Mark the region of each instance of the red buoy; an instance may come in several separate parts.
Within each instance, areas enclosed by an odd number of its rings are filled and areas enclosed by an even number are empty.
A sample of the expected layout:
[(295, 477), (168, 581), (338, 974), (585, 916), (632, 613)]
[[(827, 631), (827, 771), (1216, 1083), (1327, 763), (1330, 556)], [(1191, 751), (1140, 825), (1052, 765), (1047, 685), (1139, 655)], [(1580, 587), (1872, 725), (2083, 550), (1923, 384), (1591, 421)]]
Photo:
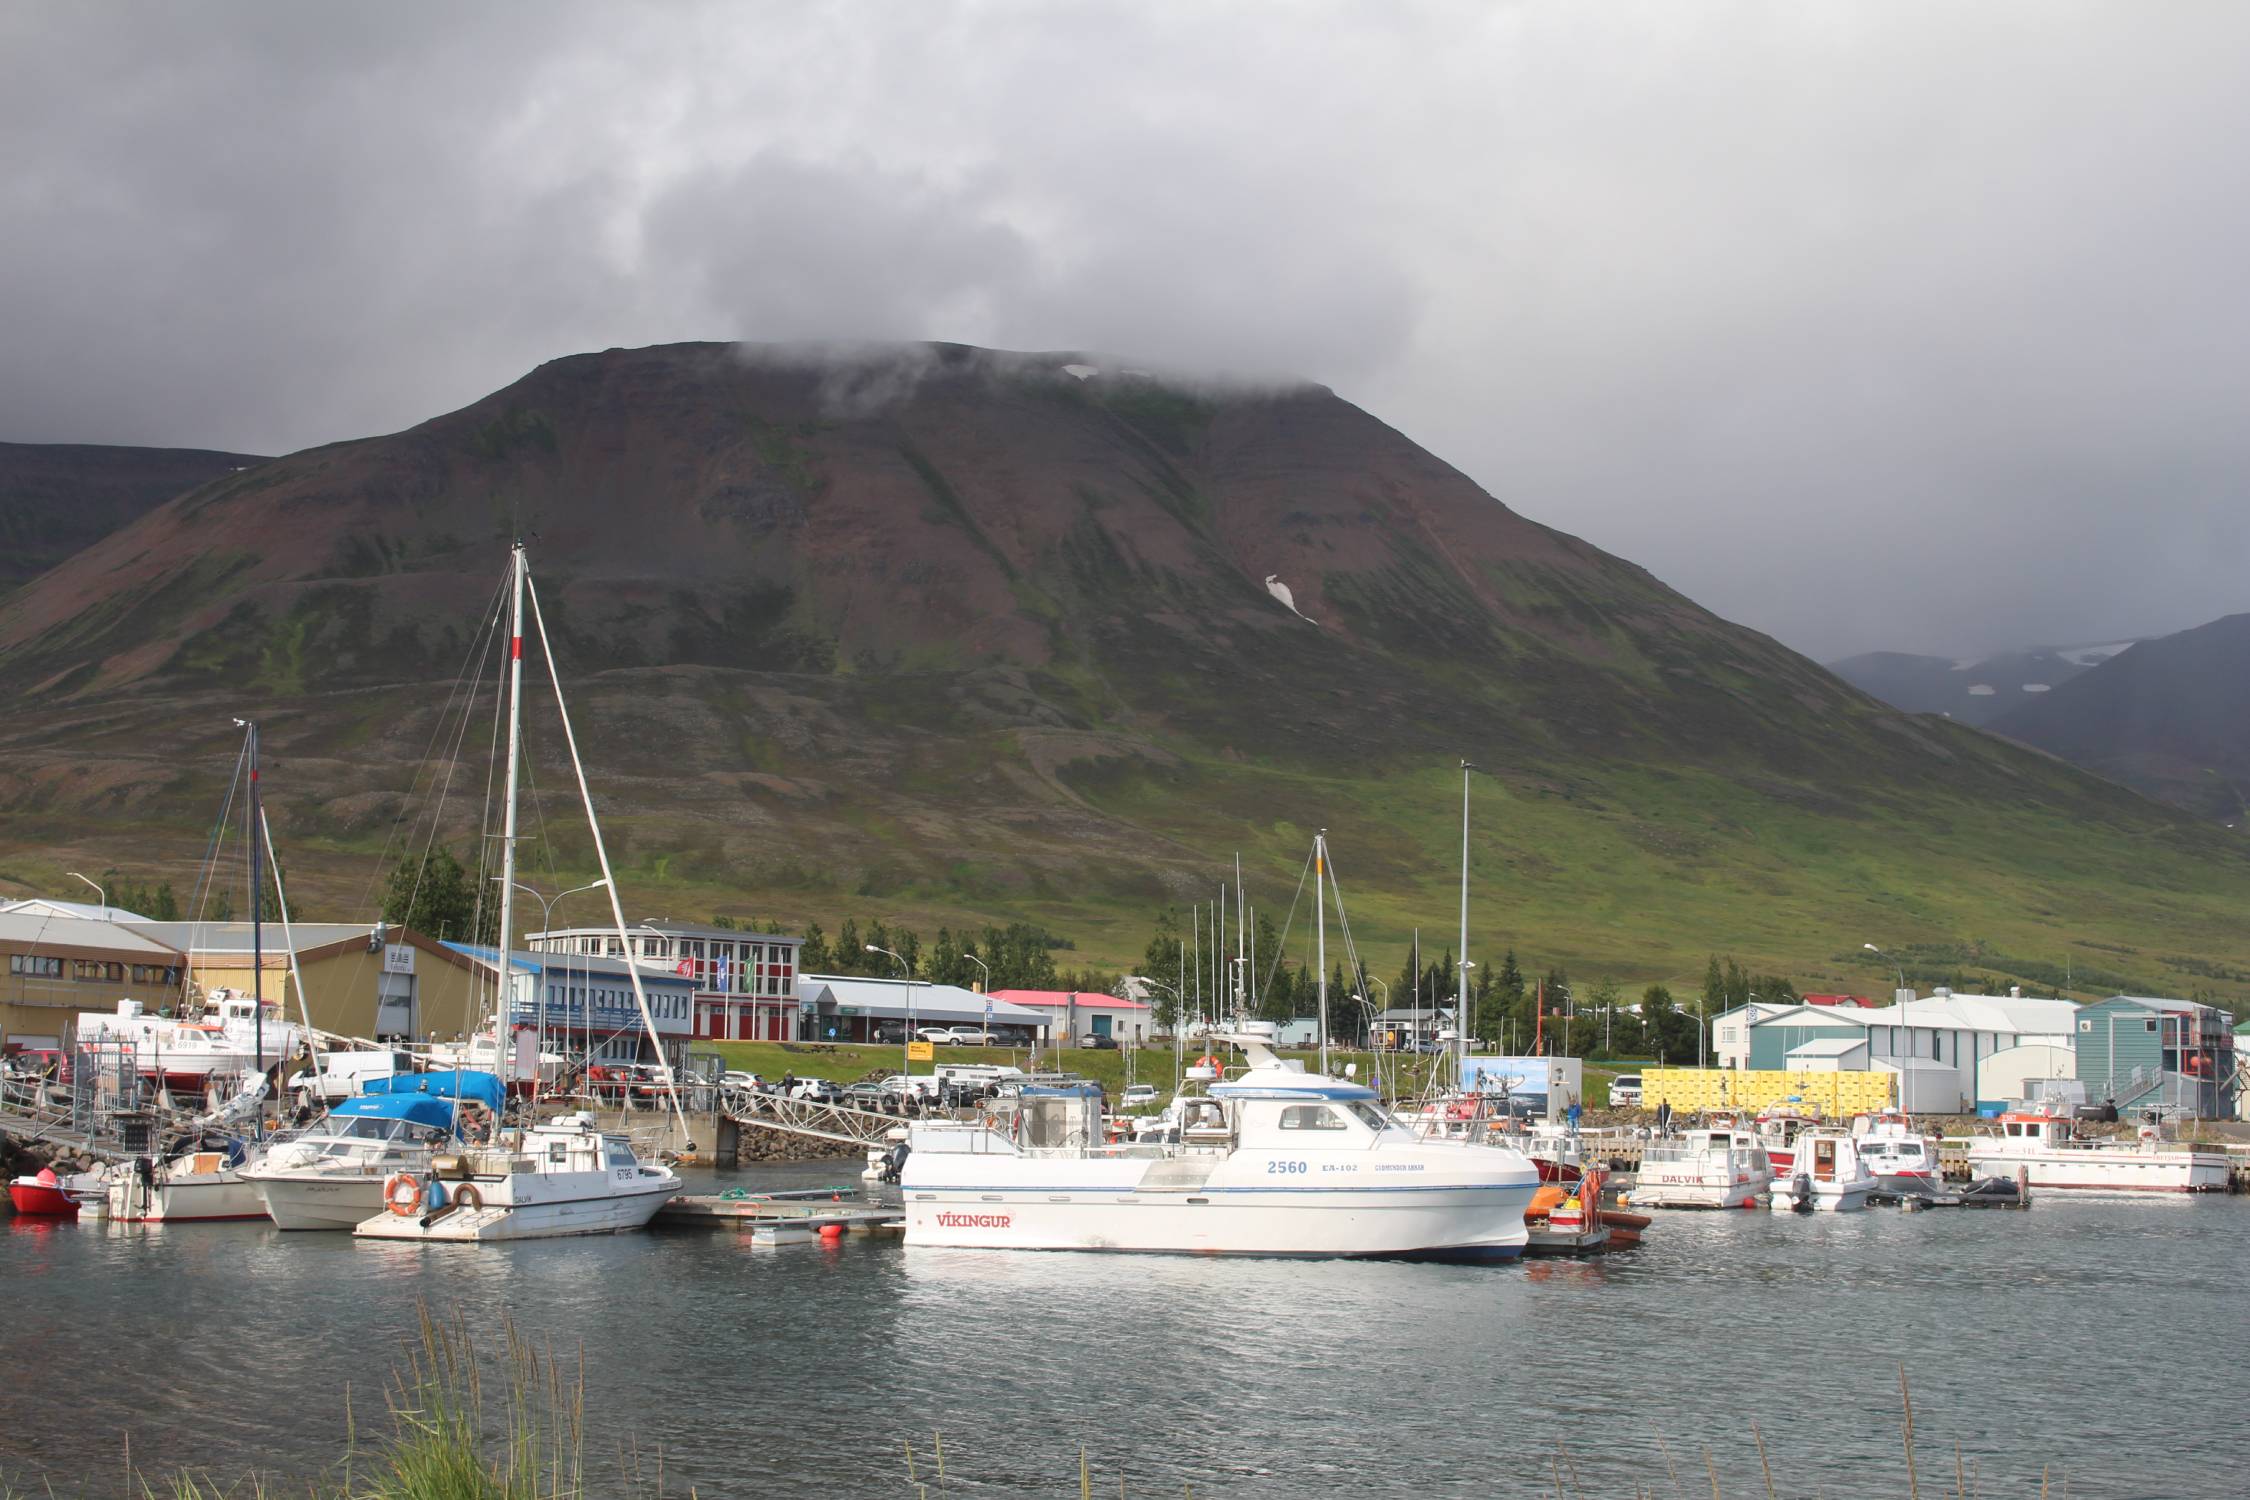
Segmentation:
[(825, 1224), (820, 1227), (819, 1233), (821, 1240), (827, 1244), (834, 1244), (840, 1241), (844, 1234), (844, 1226), (837, 1224)]

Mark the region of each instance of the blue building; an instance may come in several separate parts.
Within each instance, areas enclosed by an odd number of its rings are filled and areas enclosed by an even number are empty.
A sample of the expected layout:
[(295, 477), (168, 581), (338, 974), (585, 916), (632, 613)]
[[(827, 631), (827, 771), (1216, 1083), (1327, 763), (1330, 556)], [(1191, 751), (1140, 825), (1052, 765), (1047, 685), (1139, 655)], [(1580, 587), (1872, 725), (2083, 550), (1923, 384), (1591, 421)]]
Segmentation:
[(2184, 1000), (2119, 995), (2085, 1007), (2078, 1014), (2076, 1044), (2077, 1074), (2090, 1099), (2112, 1100), (2122, 1109), (2165, 1107), (2200, 1118), (2232, 1116), (2238, 1087), (2234, 1024), (2230, 1015), (2211, 1006)]

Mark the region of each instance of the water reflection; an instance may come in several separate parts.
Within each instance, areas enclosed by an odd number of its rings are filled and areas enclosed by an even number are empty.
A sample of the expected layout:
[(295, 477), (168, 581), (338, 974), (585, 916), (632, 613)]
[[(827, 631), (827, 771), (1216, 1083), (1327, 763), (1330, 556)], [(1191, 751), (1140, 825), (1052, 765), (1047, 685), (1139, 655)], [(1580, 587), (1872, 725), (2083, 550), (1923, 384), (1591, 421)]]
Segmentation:
[(0, 1470), (63, 1481), (114, 1471), (126, 1433), (144, 1465), (313, 1474), (341, 1452), (347, 1388), (363, 1429), (379, 1414), (381, 1385), (424, 1300), (497, 1329), (503, 1319), (588, 1367), (596, 1437), (663, 1453), (668, 1489), (714, 1495), (905, 1493), (902, 1442), (944, 1432), (950, 1473), (989, 1495), (1074, 1494), (1081, 1444), (1109, 1494), (1122, 1468), (1136, 1494), (1361, 1495), (1552, 1494), (1556, 1472), (1587, 1497), (1671, 1487), (1664, 1451), (1700, 1493), (1707, 1451), (1727, 1494), (1764, 1493), (1748, 1424), (1759, 1422), (1783, 1493), (1892, 1494), (1904, 1491), (1895, 1368), (1910, 1367), (1928, 1482), (1959, 1442), (1986, 1495), (2035, 1495), (2042, 1462), (2068, 1467), (2077, 1495), (2235, 1496), (2236, 1360), (2250, 1333), (2241, 1287), (2250, 1203), (2049, 1203), (2028, 1214), (1663, 1215), (1640, 1252), (1604, 1261), (1488, 1268), (905, 1250), (879, 1240), (762, 1248), (732, 1234), (654, 1234), (494, 1248), (372, 1243), (249, 1226), (153, 1227), (8, 1222), (0, 1241), (0, 1349), (14, 1375), (0, 1412)]

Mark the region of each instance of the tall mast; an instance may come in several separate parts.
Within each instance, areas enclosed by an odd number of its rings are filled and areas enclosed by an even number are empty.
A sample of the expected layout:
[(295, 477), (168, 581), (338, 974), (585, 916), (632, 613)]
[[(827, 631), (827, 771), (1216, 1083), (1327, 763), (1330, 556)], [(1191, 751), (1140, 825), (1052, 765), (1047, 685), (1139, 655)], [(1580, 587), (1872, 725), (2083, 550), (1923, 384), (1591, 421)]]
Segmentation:
[(1316, 915), (1317, 1011), (1319, 1047), (1319, 1073), (1326, 1077), (1329, 1069), (1329, 1056), (1327, 966), (1325, 952), (1325, 828), (1317, 833), (1314, 853), (1316, 896)]
[(1462, 778), (1462, 824), (1459, 922), (1460, 928), (1457, 956), (1457, 998), (1456, 1029), (1458, 1046), (1457, 1083), (1466, 1087), (1466, 1065), (1469, 1049), (1468, 941), (1469, 821), (1469, 780), (1472, 767), (1465, 759), (1461, 762)]
[(248, 783), (247, 832), (251, 846), (251, 864), (250, 897), (253, 944), (252, 988), (253, 998), (255, 1071), (264, 1075), (262, 983), (262, 920), (263, 864), (259, 832), (261, 825), (257, 724), (252, 720), (246, 724), (248, 740)]
[(1246, 905), (1241, 876), (1241, 859), (1238, 851), (1235, 858), (1235, 884), (1237, 948), (1235, 993), (1237, 1018), (1246, 1017), (1246, 987), (1248, 975)]
[[(510, 1044), (510, 1012), (512, 980), (512, 925), (518, 803), (518, 777), (521, 730), (524, 586), (526, 563), (524, 548), (520, 540), (511, 548), (510, 579), (511, 594), (508, 711), (498, 928), (498, 942), (494, 1037), (496, 1069), (505, 1078), (507, 1069), (500, 1062), (500, 1047)], [(531, 1099), (536, 1104), (541, 1060), (535, 1056), (530, 1085)]]

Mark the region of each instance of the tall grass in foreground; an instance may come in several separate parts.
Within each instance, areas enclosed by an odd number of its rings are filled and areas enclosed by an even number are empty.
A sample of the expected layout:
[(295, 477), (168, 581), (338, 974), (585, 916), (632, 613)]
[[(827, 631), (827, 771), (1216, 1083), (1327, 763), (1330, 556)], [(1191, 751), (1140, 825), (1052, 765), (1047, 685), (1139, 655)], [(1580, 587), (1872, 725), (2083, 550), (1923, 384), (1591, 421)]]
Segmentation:
[[(417, 1332), (390, 1376), (384, 1396), (390, 1432), (364, 1445), (346, 1392), (347, 1443), (339, 1474), (314, 1480), (278, 1481), (254, 1473), (229, 1483), (191, 1470), (156, 1477), (134, 1466), (128, 1444), (116, 1494), (123, 1500), (396, 1500), (581, 1500), (588, 1496), (662, 1496), (661, 1457), (653, 1479), (643, 1475), (637, 1449), (620, 1449), (617, 1470), (589, 1488), (586, 1475), (585, 1372), (583, 1353), (574, 1368), (532, 1344), (509, 1322), (501, 1323), (498, 1354), (491, 1358), (463, 1314), (441, 1321), (423, 1306)], [(0, 1481), (0, 1500), (35, 1500), (32, 1493)], [(87, 1497), (108, 1492), (99, 1477), (88, 1477), (74, 1493)], [(58, 1492), (48, 1484), (41, 1500), (58, 1500)]]

